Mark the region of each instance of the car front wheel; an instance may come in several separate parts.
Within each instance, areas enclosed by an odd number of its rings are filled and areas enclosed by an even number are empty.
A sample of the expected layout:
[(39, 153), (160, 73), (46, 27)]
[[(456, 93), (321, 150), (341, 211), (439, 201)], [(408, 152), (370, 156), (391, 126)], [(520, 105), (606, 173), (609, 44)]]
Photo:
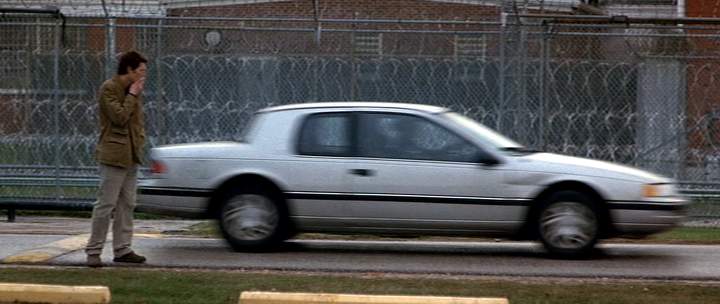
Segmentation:
[(591, 252), (597, 242), (599, 233), (599, 222), (597, 208), (591, 199), (582, 193), (574, 191), (562, 191), (553, 194), (547, 199), (543, 209), (539, 213), (538, 221), (539, 236), (544, 246), (551, 253), (563, 257), (577, 258), (585, 256)]

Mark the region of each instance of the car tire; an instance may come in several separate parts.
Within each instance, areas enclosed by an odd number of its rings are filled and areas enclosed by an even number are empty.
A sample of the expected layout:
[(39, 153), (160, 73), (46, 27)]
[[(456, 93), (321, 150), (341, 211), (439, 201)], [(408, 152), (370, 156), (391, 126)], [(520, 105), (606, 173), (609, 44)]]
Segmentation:
[(228, 192), (224, 197), (219, 212), (218, 223), (223, 236), (235, 251), (266, 251), (274, 249), (285, 239), (287, 228), (287, 212), (280, 198), (267, 191), (254, 191), (241, 189)]
[(592, 251), (597, 243), (600, 232), (600, 219), (597, 206), (590, 197), (580, 192), (574, 191), (560, 191), (550, 195), (545, 201), (537, 216), (537, 226), (539, 237), (546, 250), (555, 256), (563, 258), (580, 258), (588, 256)]

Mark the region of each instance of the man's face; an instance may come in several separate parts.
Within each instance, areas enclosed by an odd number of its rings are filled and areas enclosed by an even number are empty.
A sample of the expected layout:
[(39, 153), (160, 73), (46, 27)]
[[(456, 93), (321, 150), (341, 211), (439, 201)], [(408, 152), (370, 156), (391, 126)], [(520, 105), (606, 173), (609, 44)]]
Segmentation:
[(128, 68), (128, 73), (129, 77), (132, 82), (138, 81), (140, 79), (146, 77), (147, 67), (145, 63), (140, 63), (140, 64), (137, 69)]

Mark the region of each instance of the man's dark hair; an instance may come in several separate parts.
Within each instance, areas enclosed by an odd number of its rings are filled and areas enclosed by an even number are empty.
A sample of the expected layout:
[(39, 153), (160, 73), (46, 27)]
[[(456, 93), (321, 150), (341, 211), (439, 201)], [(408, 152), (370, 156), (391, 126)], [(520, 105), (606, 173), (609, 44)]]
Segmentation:
[(120, 57), (118, 66), (117, 75), (124, 75), (128, 73), (128, 67), (134, 70), (138, 68), (141, 63), (147, 63), (147, 59), (142, 56), (142, 55), (135, 51), (130, 51), (125, 53)]

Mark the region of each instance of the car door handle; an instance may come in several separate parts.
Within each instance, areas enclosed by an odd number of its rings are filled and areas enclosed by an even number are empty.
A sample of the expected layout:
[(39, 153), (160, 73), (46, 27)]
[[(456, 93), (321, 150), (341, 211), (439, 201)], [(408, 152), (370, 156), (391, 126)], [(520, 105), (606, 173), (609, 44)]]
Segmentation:
[(351, 174), (361, 176), (370, 176), (374, 175), (374, 171), (369, 169), (350, 169), (349, 172)]

